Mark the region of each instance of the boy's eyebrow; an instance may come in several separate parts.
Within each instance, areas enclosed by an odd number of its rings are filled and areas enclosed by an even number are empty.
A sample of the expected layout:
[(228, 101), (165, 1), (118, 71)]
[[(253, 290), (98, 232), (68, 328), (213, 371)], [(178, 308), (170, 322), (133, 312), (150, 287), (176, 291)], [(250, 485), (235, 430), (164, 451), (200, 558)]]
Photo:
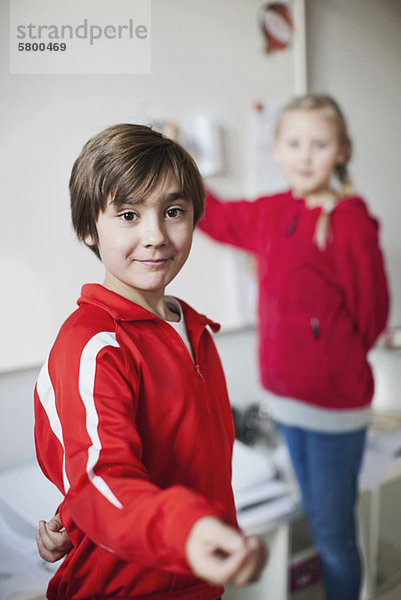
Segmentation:
[(166, 199), (167, 200), (171, 201), (172, 200), (180, 199), (187, 200), (186, 196), (184, 195), (183, 191), (179, 190), (178, 191), (167, 194)]
[[(186, 196), (184, 194), (181, 190), (171, 192), (167, 193), (163, 199), (167, 202), (170, 202), (178, 199), (187, 200)], [(140, 198), (128, 197), (122, 204), (126, 205), (135, 206), (143, 204), (146, 199)], [(109, 205), (115, 205), (115, 201), (110, 200)]]

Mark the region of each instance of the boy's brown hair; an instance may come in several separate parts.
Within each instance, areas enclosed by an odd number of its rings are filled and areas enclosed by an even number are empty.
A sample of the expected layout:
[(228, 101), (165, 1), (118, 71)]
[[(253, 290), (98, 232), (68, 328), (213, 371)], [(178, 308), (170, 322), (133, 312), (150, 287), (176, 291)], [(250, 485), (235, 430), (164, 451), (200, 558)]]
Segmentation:
[[(105, 210), (108, 198), (112, 197), (114, 203), (118, 206), (130, 199), (145, 198), (170, 172), (175, 176), (185, 198), (192, 201), (194, 209), (194, 227), (202, 215), (204, 208), (204, 189), (202, 179), (195, 162), (185, 149), (175, 142), (147, 126), (132, 124), (120, 124), (108, 128), (90, 139), (85, 145), (73, 166), (69, 183), (72, 221), (74, 229), (79, 239), (83, 241), (86, 235), (90, 234), (94, 240), (98, 239), (96, 224), (99, 213)], [(95, 253), (99, 257), (97, 246), (89, 246)]]

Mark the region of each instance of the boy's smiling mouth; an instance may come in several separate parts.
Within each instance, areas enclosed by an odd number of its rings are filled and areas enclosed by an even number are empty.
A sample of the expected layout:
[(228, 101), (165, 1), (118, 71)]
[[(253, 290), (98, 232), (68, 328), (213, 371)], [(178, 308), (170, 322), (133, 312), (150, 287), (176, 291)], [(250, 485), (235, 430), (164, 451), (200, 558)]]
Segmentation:
[(156, 268), (165, 266), (166, 264), (172, 260), (172, 257), (165, 257), (167, 258), (149, 259), (133, 259), (134, 261), (151, 268)]

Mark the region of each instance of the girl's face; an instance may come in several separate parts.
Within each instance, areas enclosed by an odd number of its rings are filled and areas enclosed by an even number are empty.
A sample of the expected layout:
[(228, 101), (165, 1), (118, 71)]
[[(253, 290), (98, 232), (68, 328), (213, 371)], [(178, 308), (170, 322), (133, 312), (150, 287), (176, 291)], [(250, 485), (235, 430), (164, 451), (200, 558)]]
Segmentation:
[(346, 157), (346, 146), (339, 143), (335, 124), (318, 110), (300, 110), (287, 111), (282, 117), (275, 139), (274, 148), (274, 157), (282, 168), (295, 196), (305, 198), (309, 195), (323, 193), (329, 191), (330, 178), (336, 165), (343, 163)]

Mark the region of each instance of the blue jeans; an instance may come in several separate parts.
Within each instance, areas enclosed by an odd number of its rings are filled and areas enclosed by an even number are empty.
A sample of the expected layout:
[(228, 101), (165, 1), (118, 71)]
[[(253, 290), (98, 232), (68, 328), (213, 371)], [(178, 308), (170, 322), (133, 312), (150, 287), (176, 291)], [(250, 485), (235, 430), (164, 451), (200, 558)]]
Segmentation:
[(315, 545), (320, 555), (324, 588), (327, 600), (358, 600), (361, 586), (361, 560), (358, 546), (355, 516), (355, 508), (357, 497), (357, 480), (361, 465), (366, 437), (366, 429), (343, 433), (322, 433), (294, 427), (281, 426), (281, 430), (288, 447), (295, 473), (301, 490), (303, 505)]

